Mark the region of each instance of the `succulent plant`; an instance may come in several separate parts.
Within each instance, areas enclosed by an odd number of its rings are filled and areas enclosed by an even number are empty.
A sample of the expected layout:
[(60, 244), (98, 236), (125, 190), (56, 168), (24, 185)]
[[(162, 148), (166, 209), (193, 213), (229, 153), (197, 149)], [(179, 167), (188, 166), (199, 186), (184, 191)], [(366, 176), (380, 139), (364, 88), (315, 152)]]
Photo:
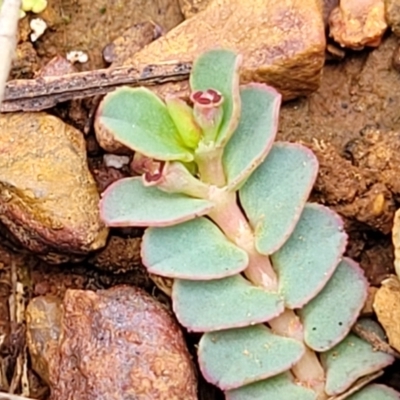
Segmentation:
[[(143, 263), (150, 273), (173, 279), (172, 303), (177, 319), (189, 331), (203, 333), (198, 346), (198, 359), (201, 371), (207, 380), (222, 389), (230, 400), (264, 399), (268, 398), (305, 400), (335, 398), (372, 399), (398, 399), (398, 393), (380, 385), (361, 387), (369, 381), (368, 377), (393, 362), (393, 356), (377, 351), (350, 331), (366, 300), (368, 283), (357, 263), (343, 256), (347, 241), (341, 218), (327, 207), (307, 201), (318, 173), (318, 161), (310, 149), (297, 143), (275, 142), (281, 98), (276, 90), (263, 84), (239, 85), (240, 56), (228, 50), (210, 50), (194, 62), (190, 79), (191, 93), (189, 103), (179, 98), (168, 98), (163, 101), (147, 88), (120, 88), (105, 96), (97, 112), (95, 128), (106, 130), (119, 142), (135, 151), (132, 167), (139, 175), (115, 181), (103, 194), (100, 205), (102, 218), (109, 227), (146, 226), (141, 249)], [(370, 329), (380, 329), (369, 320)]]

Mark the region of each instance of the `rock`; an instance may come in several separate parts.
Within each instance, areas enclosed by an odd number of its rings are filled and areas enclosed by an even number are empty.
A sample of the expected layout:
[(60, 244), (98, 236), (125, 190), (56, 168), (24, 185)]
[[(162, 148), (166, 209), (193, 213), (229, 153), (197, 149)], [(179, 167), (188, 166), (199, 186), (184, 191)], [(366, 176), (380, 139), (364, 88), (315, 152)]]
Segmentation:
[(398, 210), (397, 210), (394, 217), (392, 235), (392, 239), (394, 250), (394, 265), (397, 276), (399, 276), (400, 278), (400, 209)]
[[(141, 68), (149, 64), (172, 61), (191, 62), (206, 50), (217, 47), (230, 48), (241, 54), (243, 58), (241, 81), (244, 83), (253, 81), (269, 83), (280, 91), (286, 100), (311, 93), (318, 88), (322, 69), (324, 63), (325, 37), (320, 0), (304, 0), (300, 2), (295, 0), (274, 0), (267, 3), (262, 0), (243, 1), (239, 0), (218, 0), (212, 2), (205, 10), (179, 25), (162, 37), (127, 59), (123, 64)], [(170, 88), (170, 92), (178, 92), (180, 85), (167, 85), (159, 90), (165, 93)]]
[(329, 22), (329, 18), (331, 13), (339, 4), (339, 0), (323, 0), (323, 18), (325, 26), (326, 27), (328, 26)]
[(78, 66), (82, 70), (90, 70), (104, 67), (104, 62), (102, 54), (102, 50), (107, 43), (111, 42), (131, 26), (148, 21), (152, 21), (167, 31), (179, 24), (183, 19), (179, 5), (178, 0), (159, 0), (155, 1), (131, 0), (120, 1), (96, 0), (79, 0), (79, 3), (71, 2), (63, 4), (61, 13), (59, 2), (49, 1), (46, 10), (40, 15), (51, 28), (35, 45), (42, 60), (46, 61), (58, 54), (64, 55), (72, 51), (81, 51), (88, 55), (88, 62)]
[(400, 36), (400, 1), (398, 0), (385, 0), (386, 21), (394, 33), (398, 36)]
[(400, 317), (400, 283), (397, 277), (392, 276), (381, 283), (383, 284), (376, 293), (373, 307), (376, 313), (378, 319), (385, 331), (389, 341), (389, 344), (400, 353), (400, 323), (399, 325)]
[(141, 238), (124, 238), (116, 236), (110, 236), (109, 240), (105, 248), (101, 250), (98, 254), (93, 255), (88, 261), (97, 268), (114, 273), (125, 273), (125, 272), (137, 269), (142, 268), (140, 250), (141, 242)]
[(385, 18), (385, 9), (384, 0), (341, 0), (340, 5), (331, 12), (329, 20), (330, 30), (330, 35), (342, 46), (357, 50), (363, 49), (364, 46), (377, 47), (380, 43), (387, 26)]
[(60, 308), (60, 303), (53, 298), (41, 297), (34, 298), (27, 307), (27, 339), (33, 367), (50, 386), (51, 390), (50, 400), (67, 400), (71, 399), (88, 400), (99, 399), (118, 400), (131, 398), (137, 400), (197, 400), (194, 369), (181, 332), (176, 322), (163, 306), (140, 289), (126, 286), (118, 286), (111, 289), (98, 291), (68, 290)]
[(94, 179), (88, 170), (85, 145), (82, 134), (74, 128), (64, 123), (58, 118), (42, 113), (17, 113), (0, 115), (0, 129), (2, 133), (0, 140), (0, 211), (0, 221), (20, 244), (51, 262), (66, 262), (69, 254), (80, 257), (105, 245), (108, 231), (100, 219), (98, 208), (99, 196)]
[(103, 50), (103, 57), (106, 62), (112, 64), (115, 66), (122, 63), (127, 56), (127, 49), (129, 49), (129, 54), (135, 53), (154, 40), (161, 36), (162, 32), (162, 28), (154, 23), (149, 21), (133, 25), (112, 42), (105, 46)]

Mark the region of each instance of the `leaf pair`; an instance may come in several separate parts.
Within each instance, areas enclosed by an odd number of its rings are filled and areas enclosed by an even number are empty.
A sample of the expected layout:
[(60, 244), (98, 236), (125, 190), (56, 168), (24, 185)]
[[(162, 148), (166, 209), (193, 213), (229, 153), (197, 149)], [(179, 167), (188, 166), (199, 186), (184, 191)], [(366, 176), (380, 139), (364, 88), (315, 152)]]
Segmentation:
[[(198, 133), (199, 128), (194, 119), (191, 109), (180, 100), (168, 98), (166, 104), (152, 92), (145, 88), (131, 88), (126, 87), (116, 90), (105, 97), (98, 110), (96, 121), (96, 128), (106, 130), (113, 136), (115, 140), (136, 151), (148, 157), (165, 161), (177, 160), (184, 162), (193, 161), (196, 144), (195, 137)], [(239, 75), (240, 57), (229, 51), (220, 50), (208, 52), (197, 60), (192, 71), (190, 82), (193, 91), (212, 89), (221, 93), (223, 99), (222, 108), (223, 115), (215, 145), (222, 146), (226, 144), (236, 127), (240, 116)], [(197, 141), (201, 140), (200, 136)]]

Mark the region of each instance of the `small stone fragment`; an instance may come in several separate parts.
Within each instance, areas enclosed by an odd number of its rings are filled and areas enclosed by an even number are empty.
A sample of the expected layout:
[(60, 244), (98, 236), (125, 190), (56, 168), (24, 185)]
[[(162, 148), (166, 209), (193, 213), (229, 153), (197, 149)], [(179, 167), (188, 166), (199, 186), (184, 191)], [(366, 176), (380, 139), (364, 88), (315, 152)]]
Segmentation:
[(365, 46), (378, 47), (380, 43), (387, 26), (385, 18), (385, 9), (384, 0), (341, 0), (340, 5), (331, 12), (329, 20), (330, 30), (330, 36), (341, 45), (356, 50), (362, 50)]
[(394, 276), (392, 276), (381, 283), (383, 284), (376, 293), (373, 307), (380, 323), (384, 329), (389, 340), (389, 343), (395, 350), (400, 351), (400, 282), (398, 278)]
[(2, 133), (0, 141), (0, 221), (20, 244), (51, 262), (65, 262), (67, 255), (79, 257), (105, 246), (108, 230), (100, 219), (98, 207), (99, 197), (95, 182), (88, 169), (84, 137), (79, 131), (53, 116), (42, 113), (16, 113), (0, 115), (0, 129)]
[(373, 286), (369, 286), (368, 289), (368, 294), (367, 299), (362, 310), (360, 314), (362, 316), (371, 316), (374, 312), (373, 308), (373, 304), (375, 299), (375, 296), (378, 290), (378, 288)]
[(68, 52), (66, 56), (67, 60), (73, 64), (78, 63), (83, 64), (87, 62), (88, 62), (88, 54), (82, 51), (78, 50), (75, 50)]
[[(264, 0), (243, 1), (239, 0), (221, 0), (212, 2), (206, 9), (180, 24), (168, 33), (125, 60), (124, 64), (141, 69), (150, 64), (157, 64), (165, 62), (191, 62), (205, 51), (216, 47), (232, 49), (243, 56), (243, 64), (241, 70), (242, 83), (254, 81), (268, 83), (280, 91), (286, 100), (309, 94), (318, 88), (322, 69), (325, 59), (325, 34), (320, 0), (285, 0), (270, 0), (267, 7)], [(177, 92), (176, 87), (169, 92)], [(174, 85), (165, 85), (170, 88)]]
[(38, 39), (43, 35), (47, 28), (47, 24), (46, 23), (43, 19), (39, 18), (35, 18), (30, 21), (30, 28), (32, 29), (32, 33), (30, 35), (30, 40), (33, 42), (37, 41), (37, 39)]
[(400, 36), (400, 0), (385, 0), (386, 20), (388, 24), (394, 33), (398, 36)]
[(76, 68), (65, 58), (59, 55), (58, 55), (53, 58), (38, 71), (36, 77), (42, 77), (59, 76), (73, 73), (77, 72)]
[(131, 398), (137, 400), (197, 400), (195, 372), (180, 329), (170, 313), (159, 303), (143, 291), (137, 288), (125, 286), (118, 286), (111, 289), (98, 291), (67, 290), (61, 308), (53, 298), (41, 297), (34, 298), (27, 307), (27, 340), (34, 368), (50, 386), (51, 390), (50, 400), (67, 400), (71, 399), (88, 400), (99, 399), (118, 400)]
[(131, 157), (121, 155), (111, 154), (105, 154), (103, 157), (104, 162), (105, 166), (109, 168), (111, 167), (117, 169), (121, 169), (125, 166), (129, 164), (130, 158)]

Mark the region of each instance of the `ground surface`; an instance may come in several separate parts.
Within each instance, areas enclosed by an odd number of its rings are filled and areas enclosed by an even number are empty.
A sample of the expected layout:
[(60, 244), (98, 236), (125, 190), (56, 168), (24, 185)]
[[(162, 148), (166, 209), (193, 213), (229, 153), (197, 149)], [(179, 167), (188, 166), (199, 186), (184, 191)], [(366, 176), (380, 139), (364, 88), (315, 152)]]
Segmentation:
[[(345, 219), (350, 238), (348, 254), (360, 262), (372, 284), (377, 285), (392, 270), (391, 221), (400, 199), (400, 185), (393, 183), (400, 174), (396, 151), (400, 142), (400, 83), (399, 74), (392, 66), (392, 56), (398, 40), (393, 36), (387, 38), (378, 50), (347, 54), (346, 60), (330, 63), (325, 66), (320, 89), (308, 99), (302, 99), (283, 105), (279, 136), (280, 140), (301, 141), (313, 147), (321, 163), (321, 171), (314, 194), (314, 198), (335, 208)], [(57, 53), (78, 49), (89, 53), (90, 61), (80, 69), (102, 68), (101, 50), (104, 46), (133, 24), (150, 20), (160, 24), (166, 31), (182, 21), (177, 2), (160, 0), (151, 2), (137, 0), (109, 2), (105, 0), (90, 1), (86, 0), (55, 0), (47, 12), (53, 20), (52, 28), (36, 46), (37, 55), (30, 58), (31, 64), (14, 71), (16, 75), (30, 75)], [(13, 289), (12, 266), (24, 284), (26, 299), (36, 295), (49, 293), (60, 295), (68, 288), (96, 289), (109, 287), (121, 282), (139, 285), (163, 301), (168, 300), (157, 291), (139, 266), (132, 271), (117, 275), (97, 270), (88, 264), (58, 267), (50, 266), (31, 256), (0, 245), (0, 333), (7, 336), (0, 348), (2, 373), (0, 375), (2, 390), (8, 390), (6, 381), (11, 382), (16, 356), (23, 345), (24, 334), (18, 325), (10, 322), (8, 301)], [(32, 397), (46, 399), (47, 391), (34, 374), (29, 373)], [(93, 156), (90, 162), (93, 169), (102, 170), (98, 163), (100, 152), (90, 135), (88, 141), (89, 155)], [(203, 383), (201, 387), (201, 399), (216, 400), (223, 397)], [(400, 382), (395, 376), (396, 364), (386, 373), (385, 380), (400, 390)], [(75, 113), (63, 113), (69, 116), (68, 121), (79, 127), (81, 117), (89, 110), (76, 111), (77, 119), (71, 118)], [(110, 175), (98, 173), (100, 185)], [(136, 236), (141, 233), (129, 231), (121, 236)], [(192, 345), (197, 339), (189, 336), (188, 340)], [(124, 13), (127, 8), (134, 10), (133, 14)]]

